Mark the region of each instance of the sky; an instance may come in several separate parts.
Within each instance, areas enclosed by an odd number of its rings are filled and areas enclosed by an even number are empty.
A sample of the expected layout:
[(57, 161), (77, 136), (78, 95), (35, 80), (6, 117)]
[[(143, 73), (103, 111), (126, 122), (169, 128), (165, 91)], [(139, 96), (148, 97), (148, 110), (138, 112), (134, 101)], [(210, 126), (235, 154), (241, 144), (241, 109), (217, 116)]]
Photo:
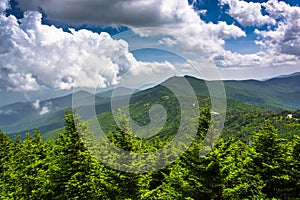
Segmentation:
[(57, 90), (66, 90), (76, 87), (90, 87), (107, 88), (118, 84), (125, 77), (145, 82), (145, 84), (154, 80), (158, 82), (175, 75), (192, 75), (200, 78), (211, 79), (263, 79), (284, 74), (289, 74), (300, 71), (300, 6), (297, 0), (280, 1), (276, 0), (172, 0), (58, 0), (0, 0), (0, 93), (25, 92)]

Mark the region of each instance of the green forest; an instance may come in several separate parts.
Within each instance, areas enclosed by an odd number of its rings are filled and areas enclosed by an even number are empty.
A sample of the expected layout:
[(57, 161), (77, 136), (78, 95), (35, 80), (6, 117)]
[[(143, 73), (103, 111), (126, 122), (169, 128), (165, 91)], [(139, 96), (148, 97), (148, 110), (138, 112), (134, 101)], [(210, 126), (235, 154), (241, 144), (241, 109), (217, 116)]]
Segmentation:
[[(164, 168), (146, 173), (128, 173), (115, 170), (100, 162), (94, 155), (90, 148), (85, 145), (82, 138), (89, 138), (91, 134), (87, 121), (80, 120), (79, 116), (70, 111), (66, 112), (64, 128), (58, 130), (58, 138), (44, 140), (38, 130), (33, 135), (28, 134), (24, 139), (20, 137), (11, 138), (4, 133), (0, 132), (0, 199), (134, 199), (274, 199), (300, 199), (300, 151), (299, 120), (286, 117), (287, 113), (274, 111), (266, 112), (254, 111), (250, 114), (247, 110), (237, 114), (230, 114), (230, 109), (225, 125), (223, 137), (219, 139), (209, 153), (204, 156), (199, 156), (199, 152), (210, 122), (210, 108), (204, 106), (200, 111), (198, 132), (192, 143), (182, 156)], [(120, 129), (113, 125), (107, 133), (109, 140), (119, 147), (132, 152), (150, 152), (161, 148), (168, 144), (172, 138), (155, 137), (148, 140), (137, 139), (132, 133), (124, 116), (124, 129)], [(158, 164), (148, 160), (144, 164), (154, 166)], [(170, 155), (166, 152), (162, 159), (168, 161)], [(105, 151), (105, 149), (94, 147), (95, 151)], [(101, 138), (96, 145), (101, 146)], [(298, 111), (293, 114), (299, 117)], [(100, 120), (105, 118), (100, 116)]]
[(0, 200), (300, 200), (300, 0), (0, 0)]

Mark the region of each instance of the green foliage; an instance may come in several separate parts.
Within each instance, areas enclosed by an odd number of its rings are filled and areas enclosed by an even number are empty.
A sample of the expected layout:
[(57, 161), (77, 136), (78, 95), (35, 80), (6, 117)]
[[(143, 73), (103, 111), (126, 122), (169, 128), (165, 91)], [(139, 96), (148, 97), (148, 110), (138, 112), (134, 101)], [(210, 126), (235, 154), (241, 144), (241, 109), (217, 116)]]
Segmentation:
[(291, 193), (295, 184), (290, 181), (292, 175), (290, 172), (290, 165), (293, 163), (291, 155), (291, 150), (287, 144), (285, 144), (285, 140), (279, 138), (277, 133), (277, 129), (271, 125), (269, 121), (266, 121), (264, 125), (255, 137), (254, 146), (256, 152), (256, 156), (254, 159), (255, 166), (255, 170), (261, 177), (265, 184), (263, 188), (263, 192), (270, 198), (277, 198), (279, 197), (284, 199), (293, 197), (294, 193)]
[(52, 162), (49, 170), (49, 174), (52, 190), (55, 195), (53, 198), (60, 199), (94, 199), (102, 197), (107, 197), (105, 190), (106, 186), (102, 184), (98, 172), (102, 167), (90, 153), (86, 148), (81, 138), (89, 137), (89, 133), (87, 124), (79, 120), (78, 116), (67, 111), (65, 119), (66, 124), (65, 126), (65, 130), (56, 141), (51, 155), (56, 158)]
[[(61, 129), (58, 137), (54, 140), (43, 141), (39, 132), (37, 130), (34, 136), (27, 135), (23, 141), (19, 139), (13, 140), (0, 131), (0, 199), (148, 199), (176, 199), (180, 200), (205, 199), (300, 199), (300, 138), (296, 135), (291, 139), (283, 139), (278, 132), (286, 124), (292, 127), (298, 127), (297, 112), (292, 113), (296, 119), (288, 119), (284, 117), (287, 113), (280, 113), (278, 118), (274, 113), (262, 116), (257, 114), (261, 110), (257, 110), (252, 122), (259, 121), (254, 118), (260, 117), (260, 128), (247, 136), (249, 142), (233, 137), (225, 137), (219, 140), (207, 155), (201, 154), (203, 148), (202, 143), (210, 124), (210, 110), (207, 105), (200, 111), (198, 133), (187, 151), (178, 159), (163, 169), (145, 173), (128, 173), (115, 170), (101, 163), (96, 159), (95, 155), (107, 155), (105, 148), (101, 148), (102, 140), (91, 142), (94, 138), (88, 127), (88, 123), (80, 120), (78, 116), (70, 111), (65, 113), (65, 128)], [(119, 119), (123, 127), (117, 128), (114, 124), (110, 129), (107, 136), (111, 142), (120, 148), (131, 152), (150, 152), (160, 149), (169, 143), (172, 137), (167, 138), (157, 136), (149, 139), (139, 139), (133, 135), (127, 116), (123, 114)], [(141, 165), (158, 166), (163, 163), (156, 163), (150, 156), (148, 160), (138, 162), (134, 169), (138, 169)], [(160, 162), (168, 162), (171, 158), (170, 151), (165, 150), (161, 156)], [(112, 157), (110, 162), (115, 162), (120, 157)], [(234, 121), (235, 114), (231, 113), (229, 119)], [(273, 119), (280, 124), (275, 127)], [(176, 148), (172, 148), (172, 152), (180, 151)], [(105, 152), (96, 152), (100, 149)], [(175, 133), (170, 132), (169, 136)], [(255, 127), (259, 125), (255, 123)]]
[[(289, 140), (293, 139), (294, 135), (299, 135), (300, 131), (300, 111), (273, 111), (261, 109), (252, 105), (248, 105), (240, 102), (236, 102), (237, 109), (232, 109), (235, 107), (229, 107), (231, 108), (227, 113), (225, 124), (222, 135), (223, 138), (227, 138), (233, 135), (237, 138), (245, 142), (250, 139), (258, 132), (260, 128), (263, 124), (265, 120), (268, 120), (270, 124), (276, 128), (278, 135), (282, 138), (289, 139)], [(243, 110), (238, 108), (243, 105)], [(292, 115), (292, 118), (289, 118), (288, 115)]]

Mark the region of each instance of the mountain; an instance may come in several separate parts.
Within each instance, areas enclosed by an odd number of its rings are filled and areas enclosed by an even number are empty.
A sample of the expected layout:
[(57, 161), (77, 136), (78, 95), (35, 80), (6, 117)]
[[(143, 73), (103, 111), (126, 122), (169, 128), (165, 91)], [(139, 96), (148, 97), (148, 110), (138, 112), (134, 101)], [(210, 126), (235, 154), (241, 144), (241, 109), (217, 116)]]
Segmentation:
[[(253, 104), (270, 109), (279, 110), (300, 110), (300, 105), (299, 101), (300, 97), (300, 75), (295, 75), (290, 77), (282, 78), (275, 78), (264, 81), (253, 80), (233, 81), (231, 80), (227, 81), (223, 81), (225, 87), (226, 93), (226, 98), (229, 99), (236, 100)], [(189, 81), (194, 90), (197, 95), (202, 96), (208, 96), (209, 92), (207, 88), (206, 83), (210, 83), (212, 86), (219, 83), (219, 81), (208, 81), (200, 80), (194, 77), (188, 76), (183, 77)], [(176, 77), (174, 77), (170, 79), (175, 79)], [(178, 76), (177, 78), (180, 79)]]
[[(87, 106), (86, 99), (91, 98), (95, 98), (95, 109), (97, 114), (109, 111), (111, 107), (111, 100), (112, 90), (108, 90), (97, 94), (95, 96), (88, 92), (84, 91), (78, 91), (73, 94), (42, 101), (16, 103), (0, 107), (0, 129), (7, 133), (23, 133), (37, 129), (47, 132), (63, 126), (64, 110), (72, 108), (72, 97), (76, 97), (77, 103), (76, 108), (81, 109)], [(293, 76), (283, 77), (279, 77), (263, 81), (252, 80), (238, 81), (224, 81), (227, 99), (254, 104), (267, 109), (274, 110), (300, 110), (300, 105), (299, 101), (300, 97), (300, 75), (294, 74)], [(176, 80), (180, 81), (185, 78), (190, 84), (198, 96), (207, 97), (209, 94), (205, 81), (189, 76), (183, 77), (173, 77), (168, 79), (162, 83), (151, 88), (140, 91), (135, 91), (134, 95), (130, 98), (130, 103), (133, 104), (139, 100), (144, 99), (153, 99), (152, 95), (164, 95), (159, 99), (169, 97), (170, 94), (163, 85), (172, 84), (179, 90), (185, 90), (182, 84), (177, 84)], [(119, 88), (117, 96), (118, 101), (116, 104), (121, 107), (127, 103), (124, 101), (133, 90), (128, 88)], [(209, 84), (218, 84), (218, 81), (210, 81)], [(87, 115), (82, 118), (87, 119), (91, 116)]]
[(52, 98), (56, 98), (58, 97), (65, 96), (72, 93), (72, 90), (65, 90), (53, 89), (34, 91), (5, 91), (8, 89), (3, 87), (1, 91), (1, 79), (0, 81), (0, 99), (1, 99), (0, 103), (0, 107), (11, 104), (21, 102), (25, 102), (32, 101), (38, 99), (42, 101)]
[(296, 72), (291, 74), (285, 75), (281, 75), (274, 78), (285, 78), (297, 76), (300, 76), (300, 72)]
[[(20, 133), (25, 132), (29, 130), (41, 129), (47, 131), (52, 130), (55, 128), (61, 127), (63, 124), (64, 111), (72, 108), (72, 98), (76, 97), (81, 104), (80, 106), (84, 106), (85, 100), (89, 97), (94, 97), (91, 93), (84, 91), (78, 91), (74, 93), (64, 96), (46, 100), (43, 101), (25, 102), (14, 103), (14, 104), (3, 106), (0, 109), (0, 129), (7, 133)], [(110, 99), (96, 96), (96, 103), (100, 105), (100, 104), (104, 104), (110, 101)]]
[(283, 78), (275, 78), (264, 81), (249, 80), (245, 81), (225, 81), (225, 83), (227, 98), (238, 100), (262, 106), (271, 109), (277, 109), (296, 110), (300, 109), (300, 105), (299, 101), (300, 95), (300, 75)]
[[(86, 91), (81, 90), (68, 95), (42, 101), (26, 102), (20, 102), (0, 107), (0, 129), (5, 132), (10, 134), (13, 133), (22, 133), (31, 132), (37, 129), (47, 132), (63, 126), (64, 122), (63, 121), (65, 109), (66, 110), (72, 109), (72, 100), (76, 97), (76, 109), (82, 109), (89, 105), (92, 99), (96, 100), (95, 101), (95, 109), (97, 113), (101, 113), (110, 110), (111, 106), (111, 100), (112, 90), (106, 91), (95, 95), (91, 93)], [(124, 105), (123, 99), (133, 90), (126, 88), (121, 88), (117, 91), (121, 91), (118, 98), (121, 103), (118, 104)], [(80, 116), (84, 119), (87, 119), (92, 116), (86, 115), (88, 116)]]

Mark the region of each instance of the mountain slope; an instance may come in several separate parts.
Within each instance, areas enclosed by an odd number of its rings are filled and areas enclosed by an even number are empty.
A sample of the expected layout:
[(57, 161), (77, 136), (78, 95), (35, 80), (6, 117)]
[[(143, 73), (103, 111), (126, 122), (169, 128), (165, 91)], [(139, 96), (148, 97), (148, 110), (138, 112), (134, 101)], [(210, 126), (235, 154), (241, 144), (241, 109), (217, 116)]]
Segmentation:
[[(300, 105), (299, 101), (300, 97), (300, 76), (296, 74), (288, 77), (275, 78), (264, 81), (249, 80), (241, 81), (224, 81), (227, 99), (236, 100), (253, 104), (269, 109), (294, 110), (300, 110)], [(7, 133), (23, 133), (30, 130), (39, 129), (46, 131), (53, 130), (63, 125), (62, 119), (64, 114), (64, 110), (72, 108), (72, 95), (69, 95), (40, 102), (27, 102), (17, 103), (1, 107), (0, 110), (0, 129)], [(183, 77), (173, 77), (158, 85), (142, 91), (138, 91), (131, 97), (130, 102), (133, 103), (143, 98), (151, 98), (157, 91), (162, 90), (164, 84), (175, 83), (174, 87), (178, 88), (180, 90), (184, 90), (184, 87), (180, 84), (176, 84), (176, 78), (179, 82), (184, 78), (188, 81), (198, 96), (207, 97), (209, 94), (205, 81), (189, 76)], [(99, 114), (110, 110), (111, 106), (111, 98), (112, 90), (111, 90), (95, 95), (95, 109), (97, 114)], [(84, 91), (79, 91), (73, 94), (81, 103), (78, 109), (85, 105), (85, 99), (90, 98), (92, 94)], [(124, 105), (123, 99), (126, 98), (128, 93), (132, 91), (131, 89), (123, 88), (124, 93), (118, 96), (120, 106)], [(88, 116), (83, 116), (84, 120), (90, 117)], [(218, 84), (218, 82), (209, 82), (214, 84), (214, 83)], [(164, 96), (168, 96), (166, 92)]]
[(225, 81), (226, 91), (227, 97), (229, 98), (247, 102), (255, 104), (271, 109), (287, 109), (296, 110), (300, 109), (300, 105), (299, 101), (300, 95), (300, 76), (291, 76), (293, 77), (281, 78), (276, 78), (265, 81), (257, 81), (253, 80), (241, 81)]

